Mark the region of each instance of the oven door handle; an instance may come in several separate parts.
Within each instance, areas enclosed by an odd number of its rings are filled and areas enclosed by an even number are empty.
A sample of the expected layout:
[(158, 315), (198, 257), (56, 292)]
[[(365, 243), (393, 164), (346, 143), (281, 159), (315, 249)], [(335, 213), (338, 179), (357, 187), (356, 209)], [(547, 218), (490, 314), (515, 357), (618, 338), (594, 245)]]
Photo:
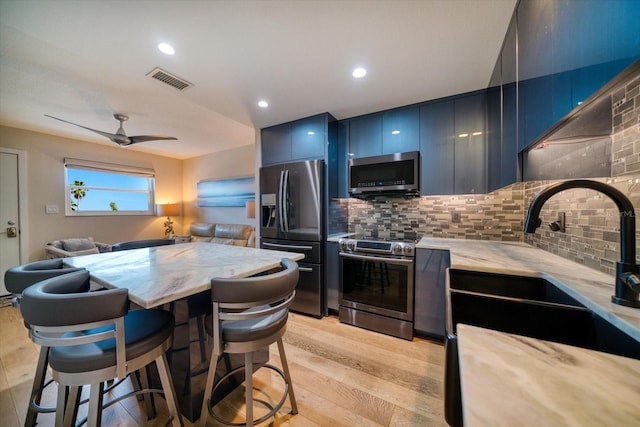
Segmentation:
[(372, 256), (361, 255), (341, 252), (340, 251), (339, 256), (341, 257), (360, 260), (378, 262), (384, 262), (389, 264), (404, 265), (412, 265), (414, 261), (413, 259), (392, 258)]

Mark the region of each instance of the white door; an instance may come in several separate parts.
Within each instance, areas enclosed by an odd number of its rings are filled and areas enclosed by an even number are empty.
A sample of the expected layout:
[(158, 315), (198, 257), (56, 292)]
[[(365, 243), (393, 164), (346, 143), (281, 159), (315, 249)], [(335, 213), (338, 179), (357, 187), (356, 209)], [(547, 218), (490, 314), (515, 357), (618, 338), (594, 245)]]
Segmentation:
[(19, 220), (20, 216), (19, 205), (19, 162), (18, 153), (5, 152), (0, 150), (0, 273), (1, 277), (0, 286), (0, 296), (9, 294), (4, 284), (4, 272), (9, 268), (20, 264), (20, 255), (21, 251), (20, 238), (20, 227)]

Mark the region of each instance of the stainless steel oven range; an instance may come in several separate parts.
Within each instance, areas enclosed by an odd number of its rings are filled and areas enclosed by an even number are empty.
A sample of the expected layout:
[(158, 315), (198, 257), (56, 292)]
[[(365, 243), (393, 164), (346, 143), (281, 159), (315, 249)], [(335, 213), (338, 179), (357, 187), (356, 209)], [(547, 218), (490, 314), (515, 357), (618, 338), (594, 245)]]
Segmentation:
[(339, 318), (341, 322), (357, 326), (409, 340), (413, 339), (414, 271), (414, 258), (416, 237), (407, 241), (371, 239), (346, 238), (339, 241), (340, 253)]

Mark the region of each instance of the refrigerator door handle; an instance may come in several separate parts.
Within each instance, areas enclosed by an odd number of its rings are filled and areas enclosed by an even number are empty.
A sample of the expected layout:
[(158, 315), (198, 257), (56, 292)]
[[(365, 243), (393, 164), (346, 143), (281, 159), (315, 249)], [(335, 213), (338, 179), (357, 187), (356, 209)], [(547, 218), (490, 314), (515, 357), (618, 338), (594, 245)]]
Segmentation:
[(278, 206), (278, 222), (280, 231), (285, 232), (283, 220), (284, 216), (283, 205), (283, 199), (284, 177), (284, 171), (281, 171), (278, 186), (278, 198), (277, 202)]
[(283, 172), (284, 176), (282, 190), (282, 199), (281, 197), (282, 209), (283, 214), (282, 217), (283, 231), (288, 232), (289, 230), (289, 225), (288, 216), (289, 214), (288, 205), (289, 171), (285, 169)]

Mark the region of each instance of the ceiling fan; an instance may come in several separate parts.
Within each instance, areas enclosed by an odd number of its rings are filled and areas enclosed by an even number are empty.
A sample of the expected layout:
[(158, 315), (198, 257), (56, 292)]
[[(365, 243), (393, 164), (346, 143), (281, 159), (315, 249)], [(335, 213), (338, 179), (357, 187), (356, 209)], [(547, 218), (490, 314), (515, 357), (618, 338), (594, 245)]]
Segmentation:
[(115, 134), (105, 132), (90, 128), (68, 121), (45, 114), (45, 116), (83, 128), (101, 135), (109, 139), (113, 142), (121, 146), (127, 146), (142, 142), (156, 140), (177, 140), (177, 137), (151, 135), (127, 136), (123, 128), (123, 123), (130, 118), (126, 115), (117, 113), (113, 115), (115, 119), (119, 121), (120, 125)]

